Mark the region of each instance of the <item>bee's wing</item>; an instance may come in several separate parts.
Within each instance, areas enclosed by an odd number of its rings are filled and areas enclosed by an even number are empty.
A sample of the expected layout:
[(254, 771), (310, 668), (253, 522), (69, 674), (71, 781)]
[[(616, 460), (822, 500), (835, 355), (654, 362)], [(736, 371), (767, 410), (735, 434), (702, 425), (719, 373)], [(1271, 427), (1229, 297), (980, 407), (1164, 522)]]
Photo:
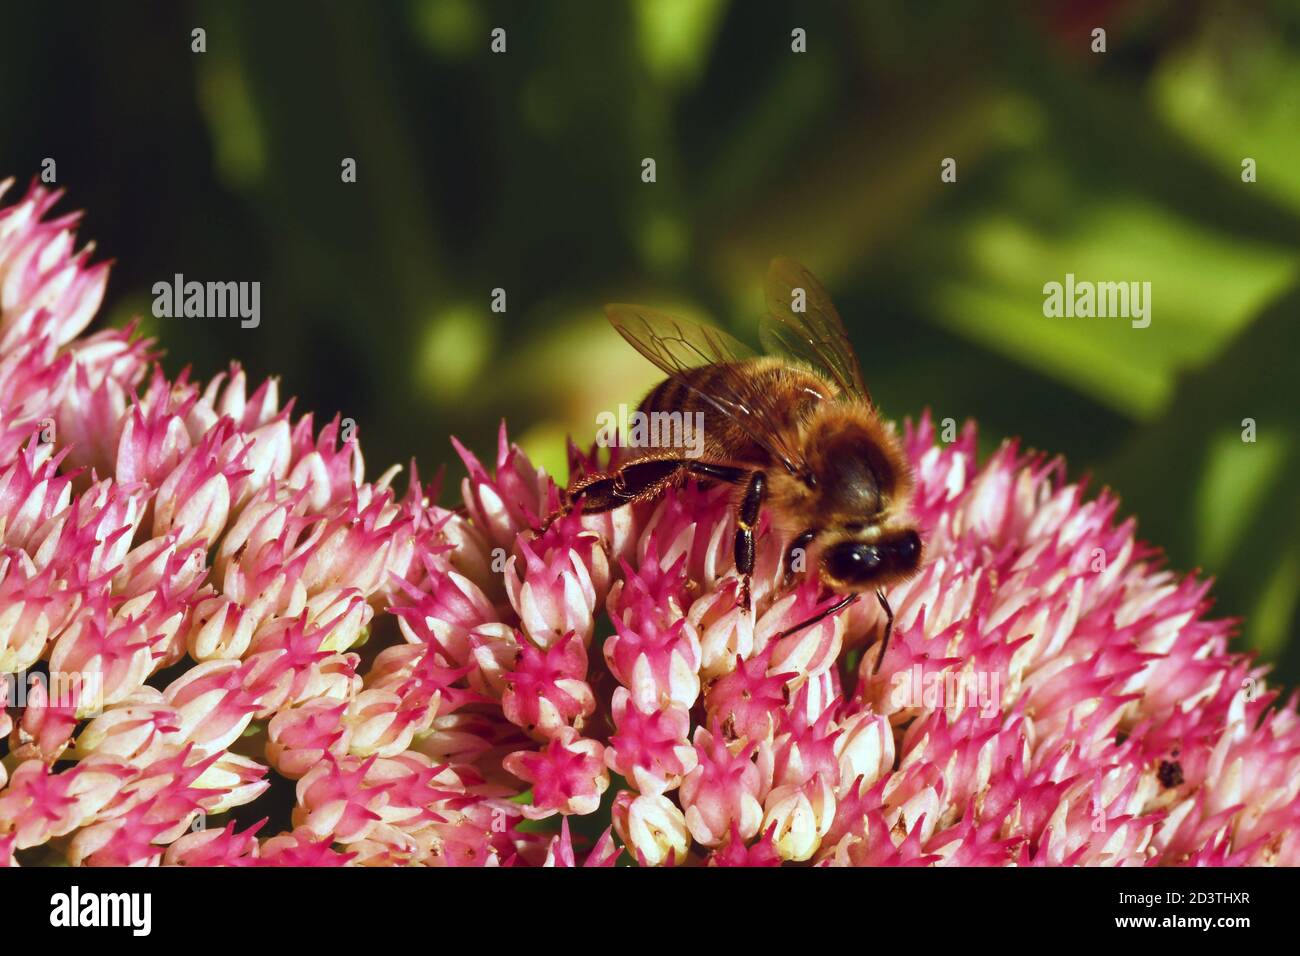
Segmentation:
[[(638, 305), (610, 304), (605, 307), (607, 317), (616, 330), (638, 351), (673, 379), (681, 383), (720, 414), (738, 425), (755, 442), (792, 473), (801, 474), (806, 467), (801, 455), (780, 438), (786, 416), (771, 391), (757, 386), (741, 365), (756, 356), (753, 350), (716, 327), (698, 324)], [(696, 386), (688, 371), (707, 365), (716, 369), (705, 391)]]
[[(808, 365), (838, 385), (843, 397), (859, 399), (871, 404), (870, 394), (864, 382), (859, 364), (842, 321), (827, 292), (809, 270), (789, 259), (779, 256), (770, 264), (765, 283), (768, 313), (760, 322), (760, 341), (769, 353), (786, 355)], [(796, 311), (795, 296), (802, 290), (803, 311)]]

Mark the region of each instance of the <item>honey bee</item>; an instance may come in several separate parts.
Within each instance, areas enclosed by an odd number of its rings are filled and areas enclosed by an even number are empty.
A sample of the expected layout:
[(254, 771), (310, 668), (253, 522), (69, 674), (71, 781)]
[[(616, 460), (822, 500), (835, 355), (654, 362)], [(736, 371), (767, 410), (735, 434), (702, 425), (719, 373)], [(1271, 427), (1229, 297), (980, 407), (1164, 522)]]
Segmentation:
[(723, 331), (634, 305), (610, 304), (605, 311), (616, 331), (668, 376), (639, 404), (640, 413), (702, 413), (704, 436), (701, 455), (689, 458), (678, 448), (630, 448), (611, 471), (580, 476), (566, 489), (566, 506), (580, 501), (583, 513), (602, 512), (652, 498), (688, 478), (735, 486), (735, 565), (741, 581), (738, 603), (750, 609), (750, 578), (755, 562), (754, 531), (764, 508), (771, 516), (773, 530), (787, 542), (786, 575), (790, 579), (799, 556), (841, 600), (791, 632), (810, 625), (854, 601), (860, 593), (874, 590), (887, 619), (876, 670), (886, 652), (894, 618), (884, 590), (915, 572), (922, 558), (922, 540), (908, 513), (914, 484), (898, 439), (879, 417), (841, 319), (823, 287), (807, 270), (787, 258), (772, 261), (764, 284), (768, 311), (760, 323), (760, 339), (767, 354), (760, 356)]

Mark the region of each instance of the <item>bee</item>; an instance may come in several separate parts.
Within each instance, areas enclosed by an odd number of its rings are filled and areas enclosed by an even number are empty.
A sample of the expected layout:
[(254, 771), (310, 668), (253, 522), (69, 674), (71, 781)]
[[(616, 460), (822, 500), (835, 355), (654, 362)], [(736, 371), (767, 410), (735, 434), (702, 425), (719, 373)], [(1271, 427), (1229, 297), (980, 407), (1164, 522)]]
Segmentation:
[(899, 441), (878, 415), (843, 323), (824, 288), (805, 268), (786, 258), (776, 258), (769, 267), (764, 288), (768, 309), (758, 328), (766, 355), (759, 355), (717, 327), (696, 324), (638, 305), (610, 304), (605, 310), (610, 323), (632, 346), (668, 376), (638, 406), (642, 415), (679, 412), (705, 424), (702, 452), (690, 457), (679, 448), (630, 448), (610, 471), (577, 477), (565, 492), (566, 507), (580, 502), (583, 513), (599, 513), (655, 497), (689, 478), (734, 485), (735, 565), (741, 582), (738, 604), (750, 608), (750, 579), (755, 563), (754, 531), (765, 508), (775, 532), (789, 542), (785, 562), (787, 580), (792, 579), (798, 557), (819, 575), (821, 583), (842, 600), (787, 633), (809, 626), (874, 589), (887, 623), (875, 669), (884, 657), (894, 620), (885, 589), (917, 571), (923, 552), (921, 537), (908, 512), (914, 483)]

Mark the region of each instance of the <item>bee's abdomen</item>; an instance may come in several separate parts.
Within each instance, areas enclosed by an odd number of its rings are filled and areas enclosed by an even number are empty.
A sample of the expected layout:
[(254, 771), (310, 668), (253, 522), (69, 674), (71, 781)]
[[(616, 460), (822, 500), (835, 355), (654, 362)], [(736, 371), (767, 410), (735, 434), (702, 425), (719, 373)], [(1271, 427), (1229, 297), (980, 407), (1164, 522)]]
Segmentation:
[(639, 407), (641, 412), (705, 411), (713, 408), (702, 396), (711, 394), (710, 387), (722, 372), (719, 366), (709, 365), (689, 370), (680, 377), (672, 377), (664, 380), (646, 396)]
[[(770, 456), (753, 438), (743, 425), (721, 410), (710, 398), (719, 398), (743, 405), (748, 403), (744, 391), (736, 392), (738, 379), (743, 380), (746, 386), (781, 394), (792, 391), (787, 380), (792, 374), (790, 369), (768, 358), (735, 363), (703, 365), (667, 379), (654, 388), (638, 407), (642, 413), (678, 413), (702, 416), (708, 457), (718, 460), (728, 460), (768, 465)], [(799, 402), (792, 401), (779, 406), (786, 415), (774, 417), (770, 414), (747, 423), (748, 427), (784, 432), (795, 427)]]
[(685, 391), (685, 386), (675, 378), (668, 378), (663, 381), (650, 392), (640, 404), (639, 410), (646, 413), (658, 410), (663, 411), (674, 407), (671, 403), (678, 400), (680, 391)]
[(641, 412), (661, 411), (701, 412), (716, 412), (715, 407), (709, 404), (703, 396), (712, 394), (710, 389), (723, 376), (730, 373), (725, 365), (703, 365), (688, 370), (680, 376), (665, 378), (641, 401)]

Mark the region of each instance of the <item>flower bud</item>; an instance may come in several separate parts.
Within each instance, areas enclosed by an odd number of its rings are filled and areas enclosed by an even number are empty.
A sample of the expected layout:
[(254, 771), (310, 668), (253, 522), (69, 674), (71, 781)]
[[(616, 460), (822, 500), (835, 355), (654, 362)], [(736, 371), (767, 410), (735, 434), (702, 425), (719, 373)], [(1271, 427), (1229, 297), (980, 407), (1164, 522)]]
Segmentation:
[(691, 845), (691, 837), (681, 810), (664, 795), (635, 795), (629, 791), (622, 791), (615, 798), (613, 806), (613, 828), (643, 866), (680, 865), (684, 863)]

